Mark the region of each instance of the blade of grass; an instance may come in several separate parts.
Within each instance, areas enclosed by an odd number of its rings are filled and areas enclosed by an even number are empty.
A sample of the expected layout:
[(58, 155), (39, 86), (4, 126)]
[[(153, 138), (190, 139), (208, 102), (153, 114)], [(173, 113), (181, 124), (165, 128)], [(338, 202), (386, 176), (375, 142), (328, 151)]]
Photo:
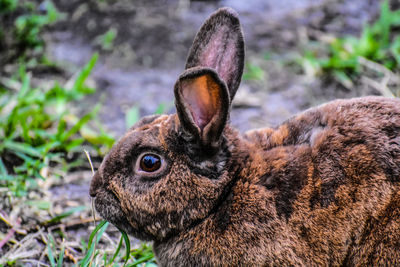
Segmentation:
[(63, 262), (65, 251), (65, 247), (64, 243), (63, 243), (61, 248), (59, 257), (57, 263), (57, 267), (61, 267), (63, 266)]
[(87, 254), (81, 262), (80, 265), (81, 267), (85, 267), (89, 265), (92, 261), (91, 259), (92, 255), (92, 253), (95, 253), (93, 244), (93, 240), (99, 231), (98, 237), (94, 240), (94, 244), (98, 242), (104, 232), (107, 228), (109, 224), (109, 222), (105, 221), (101, 221), (92, 232), (89, 238), (87, 249), (88, 248)]
[(91, 113), (88, 113), (79, 119), (77, 123), (69, 130), (62, 135), (61, 138), (62, 141), (65, 142), (73, 135), (77, 133), (80, 129), (81, 127), (92, 119), (94, 115), (94, 112), (89, 112)]
[(127, 129), (131, 127), (138, 121), (140, 116), (139, 112), (139, 108), (135, 106), (134, 106), (128, 110), (125, 117), (125, 124)]
[(107, 266), (111, 266), (114, 261), (119, 253), (122, 246), (122, 244), (123, 240), (124, 240), (122, 235), (121, 235), (119, 243), (117, 248), (113, 256), (110, 261), (107, 261), (109, 262), (105, 265)]
[(32, 156), (40, 158), (41, 156), (40, 152), (35, 149), (31, 146), (27, 144), (23, 143), (16, 142), (8, 140), (5, 140), (3, 144), (4, 148), (6, 148), (12, 151), (16, 151)]
[(128, 235), (123, 231), (120, 229), (119, 229), (124, 240), (126, 249), (125, 261), (123, 266), (125, 266), (127, 263), (130, 257), (130, 243)]
[(47, 244), (47, 252), (50, 263), (52, 267), (55, 267), (56, 265), (55, 259), (53, 254), (51, 246), (55, 247), (54, 244), (54, 240), (53, 238), (49, 233), (48, 238), (49, 238)]
[(397, 65), (400, 66), (400, 36), (398, 36), (394, 41), (391, 47), (391, 52), (396, 61), (397, 61)]
[(22, 101), (25, 96), (28, 92), (30, 88), (30, 78), (31, 78), (29, 73), (24, 73), (23, 78), (23, 80), (22, 85), (18, 94), (18, 100)]
[(25, 202), (26, 205), (35, 207), (42, 210), (49, 210), (51, 207), (52, 203), (50, 201), (40, 200), (30, 200)]
[(380, 40), (382, 46), (385, 47), (389, 42), (390, 34), (391, 14), (391, 13), (388, 0), (384, 0), (382, 4), (381, 5), (381, 11), (379, 19), (377, 23), (380, 27), (379, 26), (380, 33), (382, 37)]
[(61, 221), (64, 218), (68, 217), (77, 212), (79, 212), (84, 210), (87, 208), (84, 206), (76, 206), (78, 207), (74, 207), (65, 212), (62, 213), (43, 223), (45, 224), (45, 225), (57, 223)]
[(6, 177), (4, 176), (8, 176), (8, 173), (6, 168), (3, 162), (1, 156), (0, 159), (0, 175)]
[(72, 91), (72, 92), (77, 93), (83, 92), (84, 84), (84, 83), (90, 74), (96, 63), (98, 59), (99, 55), (98, 53), (94, 53), (90, 60), (85, 66), (79, 74), (73, 86)]
[(151, 254), (144, 256), (137, 260), (131, 264), (126, 267), (133, 267), (145, 262), (150, 260), (155, 256)]

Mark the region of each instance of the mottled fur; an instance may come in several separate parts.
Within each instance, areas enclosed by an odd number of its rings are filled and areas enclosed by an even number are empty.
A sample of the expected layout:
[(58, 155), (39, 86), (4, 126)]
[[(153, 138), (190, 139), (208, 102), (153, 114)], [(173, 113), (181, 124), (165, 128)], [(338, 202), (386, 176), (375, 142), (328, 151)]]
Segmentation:
[[(188, 59), (187, 69), (175, 86), (176, 103), (179, 114), (145, 117), (125, 134), (106, 157), (92, 180), (90, 193), (95, 199), (96, 208), (104, 218), (137, 238), (154, 241), (154, 249), (159, 265), (165, 266), (400, 266), (400, 100), (377, 97), (369, 97), (347, 100), (339, 100), (305, 111), (277, 127), (250, 131), (243, 135), (226, 124), (229, 113), (229, 106), (239, 84), (243, 66), (243, 40), (237, 16), (231, 9), (222, 9), (213, 14), (198, 33)], [(136, 168), (143, 152), (155, 153), (162, 158), (162, 167), (157, 172), (147, 173)], [(206, 100), (197, 103), (195, 98), (186, 96), (192, 91), (199, 95), (205, 95)], [(196, 79), (207, 76), (207, 83), (198, 83)], [(206, 93), (203, 88), (212, 88), (213, 92)], [(195, 118), (203, 119), (200, 124)], [(215, 62), (210, 65), (203, 62)]]

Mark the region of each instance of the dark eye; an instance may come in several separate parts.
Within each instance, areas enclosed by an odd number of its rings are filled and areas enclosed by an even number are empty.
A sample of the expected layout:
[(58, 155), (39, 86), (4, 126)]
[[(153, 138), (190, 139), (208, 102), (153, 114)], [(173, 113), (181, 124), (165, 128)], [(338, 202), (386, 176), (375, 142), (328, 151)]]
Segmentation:
[(140, 169), (146, 172), (153, 172), (158, 170), (161, 166), (161, 160), (159, 156), (154, 154), (144, 154), (140, 160)]

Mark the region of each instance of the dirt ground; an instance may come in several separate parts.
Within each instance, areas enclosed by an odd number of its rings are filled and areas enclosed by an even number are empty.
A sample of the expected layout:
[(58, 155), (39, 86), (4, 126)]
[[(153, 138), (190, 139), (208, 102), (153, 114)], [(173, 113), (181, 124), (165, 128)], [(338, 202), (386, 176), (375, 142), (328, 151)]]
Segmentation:
[[(47, 52), (50, 59), (58, 63), (64, 70), (62, 76), (67, 79), (83, 66), (95, 51), (101, 51), (99, 60), (91, 77), (91, 81), (97, 89), (97, 93), (81, 105), (90, 107), (99, 101), (103, 102), (101, 117), (103, 123), (118, 138), (125, 130), (125, 112), (133, 106), (138, 106), (141, 116), (154, 113), (161, 104), (166, 106), (165, 112), (170, 113), (174, 112), (173, 97), (173, 86), (177, 77), (183, 70), (187, 53), (196, 32), (208, 15), (219, 7), (230, 6), (238, 11), (244, 31), (246, 46), (247, 65), (255, 65), (264, 70), (260, 80), (244, 80), (233, 103), (231, 123), (242, 131), (253, 128), (275, 126), (294, 114), (312, 106), (337, 98), (346, 98), (374, 93), (370, 88), (358, 88), (354, 90), (347, 90), (339, 84), (329, 80), (306, 76), (296, 67), (290, 64), (285, 64), (285, 59), (299, 52), (303, 44), (312, 39), (314, 33), (323, 32), (339, 36), (347, 34), (358, 35), (363, 24), (374, 19), (379, 11), (379, 0), (255, 0), (251, 1), (233, 0), (218, 1), (160, 0), (136, 0), (102, 1), (56, 0), (55, 5), (66, 17), (47, 33)], [(54, 214), (68, 207), (84, 206), (90, 207), (90, 199), (88, 193), (91, 173), (87, 171), (67, 174), (63, 180), (55, 182), (49, 187), (49, 194), (41, 197), (54, 201)], [(71, 220), (69, 237), (74, 243), (82, 237), (87, 238), (90, 232), (89, 224), (79, 223), (73, 225), (74, 220), (81, 222), (89, 218), (89, 208)], [(107, 50), (101, 49), (102, 44), (100, 36), (110, 29), (114, 29), (117, 34), (111, 49)], [(116, 233), (115, 229), (109, 232), (110, 240)], [(110, 246), (116, 241), (107, 241)], [(33, 248), (39, 244), (32, 243)]]
[(127, 109), (135, 105), (139, 107), (141, 116), (154, 113), (162, 102), (169, 107), (165, 112), (174, 112), (172, 88), (177, 76), (182, 72), (187, 53), (195, 34), (207, 16), (220, 6), (230, 6), (236, 9), (240, 16), (245, 35), (247, 60), (251, 64), (256, 64), (266, 70), (264, 77), (260, 82), (244, 81), (233, 104), (232, 124), (243, 131), (255, 127), (274, 126), (301, 110), (328, 100), (365, 94), (362, 92), (349, 92), (330, 84), (322, 84), (320, 80), (311, 80), (276, 60), (259, 60), (267, 53), (273, 53), (281, 58), (297, 52), (303, 42), (308, 42), (308, 31), (320, 31), (338, 35), (351, 34), (358, 34), (362, 25), (377, 16), (379, 1), (373, 0), (284, 0), (280, 1), (268, 0), (241, 1), (237, 0), (215, 1), (166, 0), (162, 1), (130, 1), (126, 0), (110, 2), (102, 1), (88, 1), (84, 3), (80, 1), (59, 0), (55, 3), (60, 10), (67, 13), (67, 19), (58, 25), (50, 36), (49, 52), (54, 60), (68, 66), (73, 70), (87, 62), (93, 52), (99, 49), (99, 36), (112, 28), (116, 30), (117, 36), (111, 51), (103, 53), (92, 76), (98, 88), (98, 96), (105, 95), (104, 110), (102, 117), (105, 124), (119, 136), (125, 131), (124, 115)]

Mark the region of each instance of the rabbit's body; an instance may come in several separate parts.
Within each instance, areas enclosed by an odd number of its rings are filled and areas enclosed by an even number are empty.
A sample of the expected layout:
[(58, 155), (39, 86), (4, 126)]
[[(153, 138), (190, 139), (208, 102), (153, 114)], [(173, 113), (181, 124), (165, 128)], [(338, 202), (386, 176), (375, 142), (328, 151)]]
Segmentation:
[(141, 239), (154, 241), (154, 251), (161, 266), (250, 266), (273, 265), (277, 266), (376, 265), (400, 265), (400, 100), (377, 97), (368, 97), (349, 100), (338, 100), (307, 111), (287, 121), (275, 129), (254, 130), (242, 135), (228, 125), (229, 107), (240, 81), (243, 65), (243, 41), (237, 16), (231, 9), (221, 9), (212, 15), (197, 35), (188, 58), (186, 69), (175, 85), (177, 114), (145, 117), (124, 135), (106, 157), (92, 181), (90, 193), (95, 199), (96, 208), (103, 217), (127, 232)]
[(229, 130), (228, 139), (233, 140), (240, 139), (240, 147), (232, 146), (231, 157), (234, 161), (226, 165), (238, 166), (240, 171), (234, 179), (231, 189), (207, 217), (181, 233), (165, 241), (155, 242), (154, 247), (162, 265), (177, 266), (263, 265), (268, 264), (278, 266), (300, 265), (309, 266), (315, 265), (324, 266), (330, 265), (371, 266), (384, 265), (399, 266), (400, 259), (400, 100), (375, 97), (368, 97), (350, 100), (339, 100), (307, 111), (289, 120), (275, 129), (252, 130), (241, 137), (237, 132)]

